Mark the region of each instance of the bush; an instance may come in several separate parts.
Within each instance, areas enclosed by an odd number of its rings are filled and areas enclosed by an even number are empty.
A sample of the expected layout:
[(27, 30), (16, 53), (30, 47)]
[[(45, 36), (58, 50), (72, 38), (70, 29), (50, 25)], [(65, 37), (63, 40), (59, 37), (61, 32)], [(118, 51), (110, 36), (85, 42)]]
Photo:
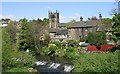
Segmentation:
[(73, 52), (74, 50), (74, 48), (73, 47), (70, 47), (66, 48), (66, 51), (69, 52)]
[(51, 52), (56, 51), (57, 47), (56, 44), (49, 44), (49, 46), (48, 47)]
[(89, 45), (94, 45), (98, 46), (102, 44), (106, 44), (107, 43), (106, 40), (106, 36), (104, 32), (92, 32), (88, 33), (88, 38), (87, 36), (86, 42), (89, 42), (91, 44)]
[(62, 46), (62, 42), (61, 44), (59, 41), (55, 41), (51, 43), (54, 44), (59, 48), (63, 47)]
[(32, 67), (33, 66), (35, 61), (35, 57), (34, 57), (30, 54), (26, 52), (20, 52), (9, 50), (3, 52), (3, 56), (2, 61), (3, 61), (2, 65), (3, 69), (2, 70), (4, 71), (8, 69), (10, 69), (16, 67)]
[(68, 47), (74, 47), (78, 46), (79, 43), (78, 40), (67, 40)]
[(71, 59), (72, 60), (77, 58), (79, 56), (77, 54), (73, 53), (69, 53), (71, 52), (67, 53), (63, 56), (67, 59)]
[(44, 55), (49, 53), (50, 51), (48, 47), (43, 47), (41, 53), (44, 54)]
[(74, 67), (74, 72), (118, 72), (119, 66), (118, 65), (119, 61), (118, 63), (119, 58), (118, 60), (118, 55), (120, 52), (118, 49), (117, 51), (116, 51), (113, 53), (108, 52), (100, 53), (94, 53), (84, 54), (80, 54), (77, 59), (73, 61), (75, 68)]
[(28, 72), (27, 69), (28, 68), (12, 68), (5, 71), (6, 72)]

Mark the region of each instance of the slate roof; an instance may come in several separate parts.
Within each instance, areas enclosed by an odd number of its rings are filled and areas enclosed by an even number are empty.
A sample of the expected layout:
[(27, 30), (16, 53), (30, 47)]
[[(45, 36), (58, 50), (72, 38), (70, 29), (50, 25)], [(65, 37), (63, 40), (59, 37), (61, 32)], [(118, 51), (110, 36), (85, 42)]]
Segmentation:
[[(69, 26), (68, 28), (80, 28), (89, 27), (93, 27), (99, 25), (101, 25), (103, 23), (99, 20), (89, 20), (87, 21), (78, 21)], [(60, 23), (59, 22), (58, 27), (64, 27), (68, 24), (66, 23)]]
[(68, 34), (68, 30), (66, 29), (59, 29), (53, 28), (49, 28), (49, 33), (55, 33), (57, 35), (64, 35)]
[(97, 31), (115, 31), (111, 28), (113, 27), (109, 25), (110, 26), (101, 26), (97, 28)]
[(87, 26), (88, 25), (92, 25), (94, 26), (98, 25), (102, 25), (102, 21), (100, 20), (88, 20), (90, 21), (86, 21)]
[(65, 27), (67, 23), (60, 23), (59, 22), (58, 27)]
[[(84, 28), (97, 27), (97, 31), (113, 31), (111, 26), (103, 26), (103, 22), (102, 24), (101, 20), (90, 20), (88, 21), (79, 21), (75, 22), (68, 27), (68, 29), (71, 28)], [(69, 32), (68, 31), (67, 29), (61, 29), (53, 28), (49, 28), (49, 33), (55, 33), (57, 35), (65, 35)], [(59, 22), (58, 27), (64, 27), (68, 24), (66, 23), (60, 23)]]
[(66, 29), (62, 30), (60, 30), (56, 32), (56, 35), (64, 35), (68, 34), (68, 30)]
[(101, 23), (96, 21), (98, 20), (92, 20), (88, 21), (82, 21), (73, 23), (72, 25), (67, 28), (82, 28), (91, 27), (95, 27), (99, 24)]
[(51, 33), (55, 33), (60, 30), (56, 28), (49, 28), (48, 32)]

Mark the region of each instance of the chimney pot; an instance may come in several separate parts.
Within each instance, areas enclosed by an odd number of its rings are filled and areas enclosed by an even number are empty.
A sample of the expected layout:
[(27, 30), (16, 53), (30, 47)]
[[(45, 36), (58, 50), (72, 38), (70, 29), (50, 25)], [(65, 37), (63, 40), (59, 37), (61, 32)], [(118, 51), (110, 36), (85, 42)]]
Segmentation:
[(100, 12), (99, 17), (99, 19), (102, 19), (102, 16)]
[(90, 18), (87, 19), (90, 20)]

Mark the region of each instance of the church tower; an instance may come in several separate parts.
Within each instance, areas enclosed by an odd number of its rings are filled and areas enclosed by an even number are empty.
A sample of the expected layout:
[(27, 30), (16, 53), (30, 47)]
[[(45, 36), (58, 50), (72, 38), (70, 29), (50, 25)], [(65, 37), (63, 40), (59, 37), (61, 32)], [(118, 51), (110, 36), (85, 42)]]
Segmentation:
[(56, 12), (49, 12), (51, 11), (48, 12), (49, 20), (49, 28), (58, 28), (59, 18), (59, 14), (56, 9)]

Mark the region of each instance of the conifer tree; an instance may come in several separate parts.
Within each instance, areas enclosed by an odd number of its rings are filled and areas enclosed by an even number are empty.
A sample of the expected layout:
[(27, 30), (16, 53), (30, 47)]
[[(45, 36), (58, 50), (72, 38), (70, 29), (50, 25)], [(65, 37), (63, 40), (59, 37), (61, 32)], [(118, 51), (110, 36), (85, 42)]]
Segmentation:
[(28, 38), (27, 40), (28, 32), (28, 20), (25, 18), (21, 19), (20, 19), (19, 23), (20, 21), (20, 27), (18, 37), (18, 41), (17, 45), (19, 45), (17, 47), (19, 48), (17, 49), (21, 51), (22, 50), (26, 51), (29, 47)]

